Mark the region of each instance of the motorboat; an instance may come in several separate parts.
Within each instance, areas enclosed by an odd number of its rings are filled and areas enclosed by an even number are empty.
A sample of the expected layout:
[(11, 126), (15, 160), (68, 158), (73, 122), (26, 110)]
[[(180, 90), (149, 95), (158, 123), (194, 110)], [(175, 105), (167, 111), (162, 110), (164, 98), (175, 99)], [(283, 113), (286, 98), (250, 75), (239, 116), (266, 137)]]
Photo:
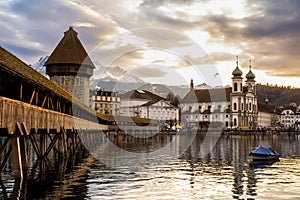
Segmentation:
[(272, 149), (271, 147), (265, 147), (260, 145), (259, 147), (258, 147), (254, 150), (250, 152), (249, 151), (249, 156), (251, 156), (253, 160), (278, 160), (280, 156), (280, 154)]

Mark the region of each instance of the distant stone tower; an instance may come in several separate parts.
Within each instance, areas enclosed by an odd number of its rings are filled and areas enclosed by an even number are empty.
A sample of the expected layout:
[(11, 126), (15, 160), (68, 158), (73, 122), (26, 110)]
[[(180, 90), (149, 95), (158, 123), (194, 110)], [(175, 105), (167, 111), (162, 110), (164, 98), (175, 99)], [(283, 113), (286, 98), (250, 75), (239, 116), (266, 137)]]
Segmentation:
[(45, 64), (46, 68), (46, 72), (49, 76), (52, 81), (80, 100), (87, 105), (89, 105), (89, 79), (93, 74), (93, 70), (95, 67), (84, 48), (77, 36), (78, 33), (70, 26), (68, 31), (64, 32), (64, 36), (52, 53), (48, 59)]

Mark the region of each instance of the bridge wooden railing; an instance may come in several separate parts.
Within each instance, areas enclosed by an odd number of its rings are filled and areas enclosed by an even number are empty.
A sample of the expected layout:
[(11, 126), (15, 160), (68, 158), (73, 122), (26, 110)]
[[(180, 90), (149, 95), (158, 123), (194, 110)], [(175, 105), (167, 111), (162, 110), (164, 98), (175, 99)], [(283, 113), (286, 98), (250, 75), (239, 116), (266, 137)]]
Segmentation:
[(0, 129), (8, 133), (9, 134), (13, 134), (15, 131), (17, 122), (22, 123), (28, 128), (26, 129), (36, 132), (40, 129), (45, 129), (48, 133), (51, 128), (59, 131), (62, 126), (66, 129), (90, 129), (107, 130), (109, 125), (100, 124), (87, 120), (78, 118), (58, 112), (32, 105), (22, 102), (15, 100), (10, 99), (0, 96)]
[[(67, 151), (71, 150), (76, 151), (76, 149), (80, 144), (80, 139), (77, 132), (79, 130), (99, 131), (108, 130), (108, 125), (96, 123), (88, 120), (82, 119), (69, 115), (19, 101), (0, 96), (0, 137), (6, 137), (0, 148), (0, 154), (4, 154), (1, 161), (0, 168), (0, 173), (2, 172), (11, 154), (12, 156), (13, 164), (16, 177), (20, 177), (22, 178), (28, 169), (28, 157), (27, 153), (29, 145), (32, 146), (38, 158), (45, 161), (50, 152), (54, 149), (62, 154), (66, 154)], [(36, 136), (39, 136), (39, 140), (37, 140)]]

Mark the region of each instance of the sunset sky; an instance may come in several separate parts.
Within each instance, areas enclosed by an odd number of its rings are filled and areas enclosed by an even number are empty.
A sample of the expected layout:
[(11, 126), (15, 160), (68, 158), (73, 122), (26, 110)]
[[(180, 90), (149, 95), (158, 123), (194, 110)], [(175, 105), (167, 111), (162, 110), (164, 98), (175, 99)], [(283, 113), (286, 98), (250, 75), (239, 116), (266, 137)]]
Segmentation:
[(159, 82), (169, 84), (188, 84), (190, 79), (194, 79), (196, 85), (205, 82), (214, 86), (231, 84), (231, 73), (236, 65), (236, 55), (239, 55), (239, 65), (245, 76), (249, 69), (249, 59), (252, 64), (252, 70), (256, 76), (256, 82), (265, 84), (290, 85), (299, 87), (300, 83), (300, 0), (272, 0), (266, 1), (220, 0), (126, 0), (122, 1), (108, 0), (51, 0), (47, 1), (39, 0), (0, 0), (0, 45), (17, 56), (27, 64), (33, 64), (43, 57), (51, 53), (63, 36), (64, 32), (71, 26), (78, 32), (78, 36), (95, 63), (107, 67), (118, 66), (146, 81)]

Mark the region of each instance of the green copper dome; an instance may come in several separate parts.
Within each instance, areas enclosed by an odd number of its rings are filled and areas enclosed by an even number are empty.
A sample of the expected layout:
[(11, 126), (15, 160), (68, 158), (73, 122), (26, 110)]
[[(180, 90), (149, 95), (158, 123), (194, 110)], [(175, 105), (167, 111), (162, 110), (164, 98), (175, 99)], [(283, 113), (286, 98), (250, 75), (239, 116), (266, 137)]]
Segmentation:
[(254, 74), (251, 70), (250, 68), (250, 71), (247, 73), (246, 78), (249, 79), (253, 79), (251, 80), (255, 79), (255, 75)]
[(237, 66), (232, 73), (233, 76), (235, 77), (242, 76), (243, 73), (242, 72), (239, 68), (238, 66)]
[(246, 75), (246, 77), (249, 81), (249, 78), (251, 80), (255, 79), (255, 75), (254, 74), (251, 70), (251, 60), (249, 60), (249, 71)]
[(238, 65), (238, 56), (236, 56), (236, 60), (237, 58), (236, 63), (236, 67), (232, 73), (233, 76), (236, 77), (241, 77), (243, 73), (242, 72), (239, 68)]

